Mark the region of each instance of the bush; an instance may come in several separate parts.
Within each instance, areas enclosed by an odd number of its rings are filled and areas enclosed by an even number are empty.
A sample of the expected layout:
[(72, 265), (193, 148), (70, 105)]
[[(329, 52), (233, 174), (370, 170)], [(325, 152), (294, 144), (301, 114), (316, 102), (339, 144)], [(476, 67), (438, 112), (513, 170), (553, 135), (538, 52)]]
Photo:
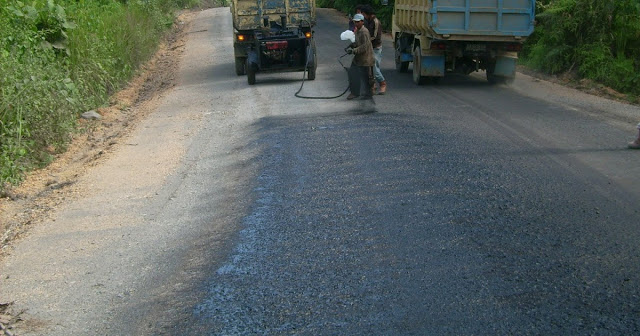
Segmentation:
[(0, 0), (0, 190), (6, 182), (17, 184), (26, 170), (47, 164), (51, 159), (51, 155), (63, 151), (75, 129), (79, 113), (106, 104), (110, 95), (120, 88), (155, 51), (160, 37), (172, 25), (175, 9), (199, 4), (199, 0), (103, 0), (87, 1), (65, 0), (32, 0), (27, 3), (13, 0)]
[(640, 93), (638, 74), (640, 66), (640, 0), (554, 0), (542, 1), (538, 7), (538, 26), (526, 45), (522, 55), (525, 64), (548, 73), (553, 74), (569, 71), (576, 71), (580, 76), (595, 80), (623, 92), (636, 95)]
[(388, 5), (382, 5), (381, 0), (366, 0), (362, 1), (350, 0), (317, 0), (317, 6), (323, 8), (333, 8), (345, 13), (355, 13), (356, 6), (362, 4), (364, 5), (369, 4), (375, 9), (376, 16), (380, 21), (383, 27), (383, 30), (387, 31), (391, 30), (394, 1), (393, 0), (389, 1)]

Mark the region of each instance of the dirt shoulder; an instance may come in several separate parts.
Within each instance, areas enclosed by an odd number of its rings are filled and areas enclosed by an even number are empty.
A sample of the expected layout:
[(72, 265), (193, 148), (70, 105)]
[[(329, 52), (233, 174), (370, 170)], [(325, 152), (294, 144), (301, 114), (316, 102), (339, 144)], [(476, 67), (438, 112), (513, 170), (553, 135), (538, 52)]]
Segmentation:
[(604, 85), (597, 83), (592, 80), (583, 78), (581, 79), (571, 72), (558, 75), (550, 75), (535, 71), (525, 66), (519, 65), (516, 70), (521, 73), (537, 79), (542, 80), (578, 90), (595, 96), (612, 100), (623, 103), (640, 106), (640, 98), (627, 95)]
[[(238, 89), (228, 96), (240, 83), (222, 78), (233, 74), (226, 63), (232, 50), (229, 46), (211, 42), (219, 38), (230, 40), (228, 32), (230, 21), (228, 8), (215, 8), (198, 12), (184, 24), (184, 43), (172, 43), (165, 53), (181, 52), (170, 56), (170, 63), (157, 61), (157, 70), (140, 82), (142, 87), (152, 87), (153, 94), (135, 93), (129, 111), (120, 108), (115, 111), (125, 129), (104, 134), (94, 127), (92, 136), (100, 141), (85, 151), (76, 151), (76, 158), (85, 163), (80, 169), (73, 156), (57, 170), (53, 169), (43, 178), (56, 180), (60, 187), (47, 190), (34, 205), (43, 210), (8, 247), (1, 263), (0, 276), (0, 303), (10, 303), (8, 308), (0, 308), (0, 315), (11, 315), (9, 325), (20, 335), (50, 335), (131, 333), (132, 328), (143, 328), (176, 318), (174, 308), (193, 305), (199, 296), (190, 286), (203, 283), (207, 273), (201, 270), (218, 257), (217, 251), (227, 251), (228, 237), (236, 233), (239, 220), (249, 187), (246, 177), (255, 176), (253, 167), (249, 163), (252, 154), (245, 151), (231, 153), (232, 149), (243, 148), (248, 140), (247, 133), (238, 127), (254, 120), (252, 100), (235, 107)], [(160, 318), (167, 306), (172, 316)], [(177, 66), (175, 71), (166, 72), (169, 64)], [(161, 73), (172, 74), (163, 80)]]
[(108, 155), (114, 145), (131, 131), (134, 125), (153, 111), (164, 92), (176, 85), (176, 74), (190, 24), (197, 12), (186, 12), (179, 15), (173, 29), (166, 35), (152, 59), (142, 67), (138, 74), (126, 87), (111, 98), (109, 106), (95, 109), (103, 118), (99, 120), (89, 120), (79, 119), (78, 124), (80, 132), (75, 135), (66, 152), (58, 155), (52, 163), (45, 168), (28, 173), (22, 185), (8, 189), (0, 200), (0, 261), (11, 249), (12, 243), (26, 234), (30, 228), (36, 225), (49, 215), (52, 209), (61, 203), (77, 196), (73, 184), (90, 168), (100, 163), (104, 156)]
[[(99, 120), (78, 120), (79, 132), (75, 135), (66, 152), (59, 154), (49, 166), (29, 173), (21, 185), (9, 189), (0, 199), (0, 261), (4, 261), (14, 248), (16, 243), (27, 236), (31, 230), (52, 217), (55, 209), (64, 203), (83, 196), (82, 190), (75, 184), (92, 169), (99, 165), (115, 152), (117, 146), (132, 133), (136, 125), (156, 109), (164, 95), (177, 84), (180, 58), (183, 53), (192, 20), (198, 12), (185, 12), (179, 15), (173, 28), (164, 38), (151, 60), (141, 68), (138, 75), (122, 90), (117, 93), (110, 99), (109, 106), (95, 109), (103, 117)], [(0, 302), (0, 335), (10, 335), (14, 324), (23, 320), (22, 314), (14, 310), (11, 302)]]

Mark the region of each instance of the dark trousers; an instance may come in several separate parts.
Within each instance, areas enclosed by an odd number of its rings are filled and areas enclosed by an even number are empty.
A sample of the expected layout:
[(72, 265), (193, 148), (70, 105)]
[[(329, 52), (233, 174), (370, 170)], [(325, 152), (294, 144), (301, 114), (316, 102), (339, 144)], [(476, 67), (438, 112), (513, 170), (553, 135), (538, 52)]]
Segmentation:
[(349, 76), (350, 90), (353, 95), (360, 96), (360, 95), (371, 96), (372, 94), (372, 89), (374, 85), (373, 67), (369, 66), (360, 66), (352, 64), (349, 70)]

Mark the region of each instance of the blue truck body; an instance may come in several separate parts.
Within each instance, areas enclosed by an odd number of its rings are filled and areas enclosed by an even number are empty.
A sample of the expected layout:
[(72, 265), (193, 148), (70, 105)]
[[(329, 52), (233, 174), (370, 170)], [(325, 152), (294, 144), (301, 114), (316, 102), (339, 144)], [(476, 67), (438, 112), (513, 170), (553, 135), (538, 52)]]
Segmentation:
[(517, 56), (525, 39), (534, 32), (535, 0), (396, 0), (393, 18), (393, 31), (396, 66), (399, 71), (404, 72), (408, 70), (409, 64), (413, 62), (414, 81), (420, 85), (428, 79), (437, 79), (449, 72), (469, 73), (482, 70), (487, 71), (487, 79), (491, 82), (508, 82), (514, 78)]

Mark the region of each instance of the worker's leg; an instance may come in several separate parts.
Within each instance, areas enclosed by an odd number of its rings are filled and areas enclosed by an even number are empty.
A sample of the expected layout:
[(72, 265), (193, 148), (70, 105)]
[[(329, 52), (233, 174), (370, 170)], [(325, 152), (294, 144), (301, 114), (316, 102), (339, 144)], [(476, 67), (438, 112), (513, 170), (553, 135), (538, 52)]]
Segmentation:
[(375, 94), (375, 79), (373, 69), (375, 68), (372, 66), (368, 67), (362, 67), (365, 68), (365, 74), (364, 78), (366, 78), (367, 82), (368, 85), (364, 87), (372, 88), (367, 93), (367, 96), (371, 96)]
[(359, 66), (352, 64), (348, 72), (350, 89), (351, 93), (347, 98), (352, 99), (360, 95), (361, 83), (361, 71)]

